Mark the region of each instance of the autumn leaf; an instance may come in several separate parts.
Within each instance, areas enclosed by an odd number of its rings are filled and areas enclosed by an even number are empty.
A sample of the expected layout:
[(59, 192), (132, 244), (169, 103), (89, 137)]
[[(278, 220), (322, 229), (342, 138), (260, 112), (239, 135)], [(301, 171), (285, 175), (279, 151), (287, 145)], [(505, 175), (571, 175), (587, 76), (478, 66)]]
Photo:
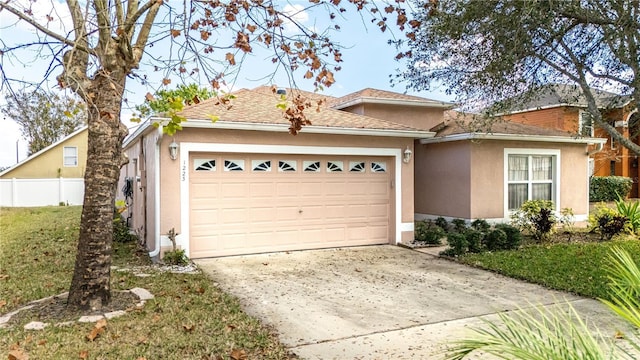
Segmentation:
[(230, 64), (231, 66), (236, 65), (236, 63), (234, 55), (231, 53), (227, 53), (225, 57), (226, 59)]
[(248, 358), (246, 353), (244, 350), (238, 349), (233, 349), (230, 355), (230, 357), (234, 360), (245, 360)]
[(7, 303), (7, 301), (5, 300), (0, 300), (0, 308), (5, 306)]
[(201, 38), (203, 41), (207, 41), (209, 37), (211, 34), (210, 32), (203, 30), (200, 33)]
[(148, 92), (145, 96), (145, 100), (150, 102), (155, 100), (154, 96), (152, 94)]
[(257, 26), (249, 24), (246, 27), (249, 32), (253, 33), (257, 28)]
[(82, 350), (81, 352), (80, 350), (79, 357), (80, 359), (85, 360), (87, 359), (89, 354), (87, 350)]
[(94, 341), (100, 334), (104, 332), (104, 328), (106, 327), (107, 323), (106, 319), (103, 318), (96, 322), (96, 323), (94, 327), (90, 333), (86, 336), (87, 340), (92, 341)]
[(15, 343), (10, 346), (10, 350), (8, 356), (8, 360), (27, 360), (29, 359), (28, 355), (24, 350), (20, 348), (19, 344)]
[(307, 71), (305, 74), (304, 78), (307, 79), (309, 79), (313, 77), (313, 73), (311, 71)]
[(165, 86), (170, 84), (171, 83), (171, 79), (165, 78), (162, 80), (162, 84), (165, 85)]
[(171, 32), (171, 36), (174, 38), (176, 38), (176, 37), (180, 36), (181, 32), (180, 30), (175, 29), (171, 29), (170, 32)]

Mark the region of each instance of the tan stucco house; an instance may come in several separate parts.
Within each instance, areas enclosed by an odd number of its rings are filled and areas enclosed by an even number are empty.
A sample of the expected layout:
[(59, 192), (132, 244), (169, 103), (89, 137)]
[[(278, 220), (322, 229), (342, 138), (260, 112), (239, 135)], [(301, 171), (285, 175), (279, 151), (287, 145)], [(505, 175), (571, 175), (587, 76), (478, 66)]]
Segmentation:
[[(507, 219), (510, 211), (505, 202), (508, 187), (545, 189), (563, 207), (572, 207), (581, 217), (587, 214), (587, 143), (606, 140), (577, 140), (563, 132), (536, 134), (465, 133), (446, 120), (444, 114), (454, 104), (374, 89), (366, 89), (338, 98), (302, 92), (307, 97), (327, 100), (317, 111), (307, 111), (311, 124), (295, 136), (288, 134), (288, 124), (277, 105), (282, 98), (265, 87), (238, 91), (231, 107), (219, 106), (214, 98), (187, 108), (181, 114), (188, 119), (176, 136), (163, 135), (162, 129), (152, 126), (167, 120), (160, 117), (147, 120), (123, 144), (131, 162), (122, 169), (120, 189), (132, 189), (120, 197), (127, 200), (131, 226), (145, 242), (153, 257), (173, 247), (167, 235), (173, 229), (177, 234), (175, 244), (193, 258), (291, 250), (374, 244), (395, 244), (413, 240), (414, 219), (442, 216), (470, 220), (477, 218)], [(514, 182), (508, 178), (510, 155), (544, 157), (544, 169), (551, 179)], [(287, 90), (287, 96), (293, 96), (295, 91)], [(212, 124), (211, 115), (220, 119)]]
[(76, 205), (82, 204), (84, 192), (84, 175), (86, 166), (88, 133), (86, 125), (51, 145), (31, 155), (22, 161), (0, 173), (0, 206), (34, 206), (57, 205), (63, 204)]

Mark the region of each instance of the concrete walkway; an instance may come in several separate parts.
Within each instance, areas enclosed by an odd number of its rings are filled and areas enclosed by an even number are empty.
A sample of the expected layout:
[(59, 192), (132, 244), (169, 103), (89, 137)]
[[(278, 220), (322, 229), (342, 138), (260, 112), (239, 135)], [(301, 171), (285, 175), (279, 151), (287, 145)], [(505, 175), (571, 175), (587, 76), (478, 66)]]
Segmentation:
[(426, 253), (390, 246), (363, 247), (255, 255), (198, 260), (197, 264), (212, 277), (217, 285), (240, 299), (245, 311), (274, 327), (283, 343), (303, 359), (427, 359), (438, 358), (448, 342), (469, 335), (469, 327), (482, 326), (482, 319), (495, 319), (497, 313), (540, 304), (564, 308), (569, 301), (588, 322), (594, 322), (605, 336), (612, 339), (617, 329), (630, 330), (628, 326), (610, 313), (603, 305), (596, 301), (558, 292), (438, 258)]

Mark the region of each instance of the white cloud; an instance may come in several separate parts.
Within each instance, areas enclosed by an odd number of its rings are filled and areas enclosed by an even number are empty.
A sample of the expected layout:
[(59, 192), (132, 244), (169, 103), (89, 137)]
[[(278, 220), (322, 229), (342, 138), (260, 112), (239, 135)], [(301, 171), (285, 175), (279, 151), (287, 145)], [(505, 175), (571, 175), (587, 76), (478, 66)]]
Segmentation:
[(285, 19), (284, 23), (284, 27), (285, 31), (289, 32), (293, 32), (297, 30), (293, 22), (300, 24), (306, 23), (309, 19), (309, 14), (304, 10), (304, 6), (297, 4), (287, 4), (283, 9), (283, 13), (290, 17), (291, 20)]

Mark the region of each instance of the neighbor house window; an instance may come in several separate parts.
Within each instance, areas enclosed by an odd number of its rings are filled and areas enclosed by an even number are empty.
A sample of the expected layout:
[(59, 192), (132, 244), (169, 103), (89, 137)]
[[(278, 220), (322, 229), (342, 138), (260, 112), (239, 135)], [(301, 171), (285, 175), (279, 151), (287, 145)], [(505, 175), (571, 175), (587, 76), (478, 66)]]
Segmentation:
[(64, 147), (63, 150), (63, 165), (66, 167), (73, 167), (78, 166), (78, 151), (77, 147)]
[(592, 137), (594, 136), (594, 127), (593, 120), (591, 114), (587, 111), (579, 110), (579, 135), (583, 136)]
[(506, 153), (506, 200), (507, 210), (512, 211), (520, 208), (525, 201), (532, 200), (550, 200), (557, 204), (558, 174), (558, 164), (559, 152), (555, 151), (541, 151), (541, 153), (528, 153), (523, 149), (513, 149), (509, 152), (507, 148)]

